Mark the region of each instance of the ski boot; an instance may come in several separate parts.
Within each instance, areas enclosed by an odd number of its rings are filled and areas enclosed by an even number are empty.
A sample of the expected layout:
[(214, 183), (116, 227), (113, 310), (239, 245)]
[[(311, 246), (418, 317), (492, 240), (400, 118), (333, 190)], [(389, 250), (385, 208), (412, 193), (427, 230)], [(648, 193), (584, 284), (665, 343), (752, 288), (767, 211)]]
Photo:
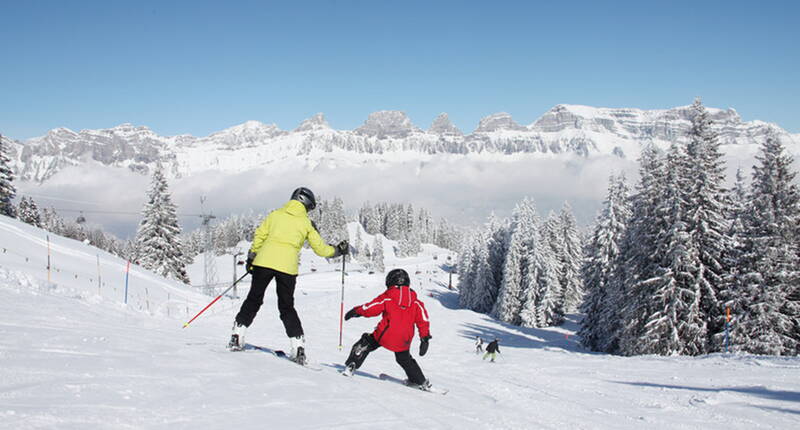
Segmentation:
[(232, 335), (227, 348), (231, 351), (242, 351), (245, 345), (244, 338), (247, 327), (236, 322), (234, 322)]
[(432, 385), (428, 379), (426, 379), (423, 383), (419, 384), (412, 382), (408, 380), (405, 380), (405, 383), (408, 387), (415, 388), (419, 389), (423, 391), (430, 391), (432, 386)]
[(345, 368), (341, 373), (345, 376), (352, 376), (355, 370), (356, 366), (357, 365), (353, 362), (347, 364)]
[(304, 344), (304, 336), (303, 335), (299, 336), (290, 338), (291, 352), (290, 358), (298, 364), (303, 365), (307, 365), (307, 358), (305, 353)]

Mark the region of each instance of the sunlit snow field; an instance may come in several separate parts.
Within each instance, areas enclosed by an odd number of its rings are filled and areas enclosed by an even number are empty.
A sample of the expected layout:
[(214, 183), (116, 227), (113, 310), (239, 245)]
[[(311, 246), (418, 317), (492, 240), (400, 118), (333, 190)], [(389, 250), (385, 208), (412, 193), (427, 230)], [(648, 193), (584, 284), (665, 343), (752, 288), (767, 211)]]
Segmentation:
[[(323, 370), (312, 371), (260, 351), (226, 352), (225, 345), (241, 299), (224, 298), (184, 330), (181, 325), (214, 298), (196, 289), (167, 281), (132, 265), (128, 280), (128, 304), (124, 304), (126, 262), (82, 243), (50, 235), (51, 271), (48, 283), (46, 232), (0, 216), (0, 428), (19, 429), (233, 428), (246, 429), (388, 428), (597, 429), (800, 428), (800, 360), (796, 358), (716, 355), (700, 357), (619, 357), (583, 351), (574, 335), (580, 315), (572, 315), (562, 328), (526, 329), (502, 324), (484, 315), (458, 309), (458, 295), (447, 288), (448, 276), (442, 266), (451, 252), (427, 245), (419, 258), (394, 258), (391, 241), (386, 241), (386, 268), (403, 267), (412, 274), (412, 286), (428, 306), (433, 337), (429, 354), (417, 360), (432, 384), (451, 390), (446, 396), (417, 391), (376, 379), (379, 373), (403, 376), (391, 353), (381, 348), (373, 353), (352, 379), (338, 374), (352, 344), (362, 332), (371, 331), (377, 319), (355, 319), (344, 323), (343, 350), (338, 348), (342, 276), (339, 267), (304, 251), (295, 299), (306, 333), (309, 355)], [(249, 344), (273, 348), (289, 347), (277, 314), (273, 284), (262, 308), (246, 337)], [(350, 263), (345, 276), (345, 309), (373, 298), (383, 290), (383, 274), (369, 274), (356, 263)], [(485, 362), (474, 351), (474, 336), (499, 339), (502, 354), (496, 363)], [(217, 277), (224, 282), (232, 278), (232, 256), (217, 257)], [(193, 280), (199, 284), (203, 274), (202, 257), (189, 269)]]

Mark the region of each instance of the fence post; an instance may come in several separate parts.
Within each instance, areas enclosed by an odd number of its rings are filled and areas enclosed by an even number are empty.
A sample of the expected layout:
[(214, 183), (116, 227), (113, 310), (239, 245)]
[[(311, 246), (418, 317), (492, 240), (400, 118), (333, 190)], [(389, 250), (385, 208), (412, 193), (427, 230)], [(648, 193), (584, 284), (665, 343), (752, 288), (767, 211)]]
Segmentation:
[(124, 304), (126, 304), (127, 306), (128, 300), (128, 291), (129, 271), (131, 263), (129, 260), (127, 263), (126, 269), (125, 280), (125, 291)]
[(51, 255), (49, 235), (46, 235), (47, 241), (47, 266), (48, 280), (48, 284), (52, 283), (51, 282)]
[(97, 279), (98, 291), (98, 295), (101, 295), (101, 280), (100, 265), (99, 254), (97, 254), (97, 275), (98, 273)]

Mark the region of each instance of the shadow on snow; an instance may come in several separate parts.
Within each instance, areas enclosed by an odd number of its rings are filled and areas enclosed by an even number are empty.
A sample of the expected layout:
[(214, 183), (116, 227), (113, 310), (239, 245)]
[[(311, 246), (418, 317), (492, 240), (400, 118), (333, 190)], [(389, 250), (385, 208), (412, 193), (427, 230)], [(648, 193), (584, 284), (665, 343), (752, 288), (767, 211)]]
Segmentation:
[(465, 338), (474, 339), (479, 336), (486, 342), (497, 338), (502, 351), (502, 346), (517, 348), (536, 348), (543, 349), (552, 348), (577, 352), (585, 352), (578, 342), (578, 337), (573, 335), (578, 325), (577, 321), (582, 315), (568, 315), (566, 322), (558, 328), (568, 331), (566, 332), (549, 329), (521, 327), (498, 321), (484, 315), (482, 319), (490, 324), (485, 324), (466, 323), (460, 333)]
[[(661, 384), (640, 382), (611, 381), (615, 383), (644, 387), (660, 388), (682, 390), (688, 390), (704, 392), (713, 392), (717, 393), (724, 392), (735, 392), (750, 395), (767, 399), (791, 402), (800, 402), (800, 392), (787, 391), (783, 390), (772, 390), (762, 386), (720, 387), (697, 387), (678, 385)], [(785, 410), (781, 408), (781, 411), (790, 412), (800, 414), (800, 411)]]

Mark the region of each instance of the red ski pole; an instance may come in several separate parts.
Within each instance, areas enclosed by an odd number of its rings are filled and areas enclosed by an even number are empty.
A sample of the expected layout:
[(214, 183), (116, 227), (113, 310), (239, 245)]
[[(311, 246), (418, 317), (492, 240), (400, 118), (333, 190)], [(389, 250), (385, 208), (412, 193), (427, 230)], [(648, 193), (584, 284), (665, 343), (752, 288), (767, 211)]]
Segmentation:
[(249, 274), (249, 272), (243, 275), (237, 280), (229, 287), (213, 300), (199, 312), (190, 320), (183, 325), (183, 328), (185, 328), (216, 302), (229, 291), (239, 283), (243, 278)]

